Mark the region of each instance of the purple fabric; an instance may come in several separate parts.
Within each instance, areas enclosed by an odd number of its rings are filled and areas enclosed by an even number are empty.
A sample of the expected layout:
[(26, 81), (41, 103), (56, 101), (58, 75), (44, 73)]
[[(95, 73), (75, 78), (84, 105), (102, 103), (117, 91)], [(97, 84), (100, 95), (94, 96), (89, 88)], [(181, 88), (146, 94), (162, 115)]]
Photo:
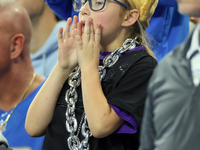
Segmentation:
[(120, 118), (126, 121), (117, 131), (114, 132), (117, 133), (125, 133), (132, 134), (137, 132), (138, 125), (137, 124), (135, 120), (132, 116), (132, 115), (127, 112), (126, 112), (123, 110), (122, 110), (119, 108), (113, 105), (109, 104)]
[[(146, 50), (145, 46), (138, 46), (133, 49), (125, 52), (120, 56), (121, 58), (124, 54), (129, 53), (133, 51), (135, 51)], [(99, 59), (102, 60), (109, 54), (112, 52), (106, 52), (100, 51), (100, 54)]]

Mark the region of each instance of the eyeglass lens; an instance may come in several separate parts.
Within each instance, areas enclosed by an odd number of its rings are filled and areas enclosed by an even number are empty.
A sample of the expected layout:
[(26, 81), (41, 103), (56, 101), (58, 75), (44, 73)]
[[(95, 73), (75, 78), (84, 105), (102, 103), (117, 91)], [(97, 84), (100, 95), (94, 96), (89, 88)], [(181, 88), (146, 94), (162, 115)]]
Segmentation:
[(87, 1), (89, 1), (89, 5), (91, 9), (91, 10), (96, 11), (103, 9), (103, 8), (105, 4), (105, 1), (107, 0), (74, 0), (73, 3), (73, 5), (74, 11), (79, 12), (82, 7), (84, 6)]

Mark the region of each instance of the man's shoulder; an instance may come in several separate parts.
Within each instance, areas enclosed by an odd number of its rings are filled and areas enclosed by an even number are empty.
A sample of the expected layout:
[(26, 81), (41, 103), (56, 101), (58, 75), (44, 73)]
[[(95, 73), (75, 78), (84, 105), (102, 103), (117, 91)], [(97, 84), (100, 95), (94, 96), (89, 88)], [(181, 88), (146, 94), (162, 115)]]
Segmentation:
[(157, 84), (158, 80), (160, 82), (162, 82), (169, 79), (169, 78), (174, 71), (180, 67), (180, 63), (186, 60), (182, 60), (185, 59), (184, 56), (184, 51), (183, 44), (176, 47), (176, 48), (165, 56), (156, 67), (154, 70), (153, 74), (151, 78), (150, 82), (154, 84), (156, 82)]

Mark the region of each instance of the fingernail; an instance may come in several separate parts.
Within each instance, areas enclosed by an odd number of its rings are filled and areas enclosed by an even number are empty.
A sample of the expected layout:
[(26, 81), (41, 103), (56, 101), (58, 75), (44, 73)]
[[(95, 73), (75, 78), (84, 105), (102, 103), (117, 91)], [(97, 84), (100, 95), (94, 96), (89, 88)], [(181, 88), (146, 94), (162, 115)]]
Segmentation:
[(101, 23), (98, 23), (98, 27), (101, 28)]

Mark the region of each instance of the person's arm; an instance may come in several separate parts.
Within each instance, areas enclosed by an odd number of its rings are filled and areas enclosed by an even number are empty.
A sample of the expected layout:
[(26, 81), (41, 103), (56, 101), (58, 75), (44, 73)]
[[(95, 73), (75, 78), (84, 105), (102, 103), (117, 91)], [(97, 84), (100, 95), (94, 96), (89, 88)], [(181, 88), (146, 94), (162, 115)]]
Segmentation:
[[(142, 125), (140, 139), (140, 145), (139, 150), (153, 150), (154, 148), (155, 131), (153, 120), (153, 107), (152, 100), (153, 102), (152, 93), (153, 91), (152, 86), (150, 87), (149, 85), (148, 89), (148, 93), (145, 105), (143, 121), (142, 120)], [(151, 80), (150, 79), (150, 84), (151, 84)]]
[[(146, 94), (147, 84), (152, 73), (154, 68), (153, 66), (151, 67), (148, 63), (152, 63), (147, 58), (137, 63), (126, 72), (126, 74), (120, 81), (117, 85), (114, 90), (105, 97), (104, 97), (101, 86), (97, 77), (96, 71), (88, 66), (88, 68), (83, 68), (85, 72), (82, 74), (82, 78), (83, 100), (86, 114), (90, 129), (93, 133), (97, 133), (94, 135), (99, 138), (110, 134), (121, 126), (121, 120), (120, 115), (116, 116), (117, 114), (112, 108), (108, 107), (108, 103), (112, 105), (112, 104), (130, 113), (134, 117), (137, 122), (138, 127), (140, 128), (140, 126), (143, 114), (143, 106)], [(107, 87), (107, 88), (109, 92), (109, 87)], [(93, 126), (93, 131), (92, 129)]]
[(54, 111), (59, 94), (66, 80), (71, 72), (77, 65), (77, 58), (75, 46), (75, 39), (73, 33), (73, 32), (76, 27), (78, 21), (78, 17), (76, 16), (75, 15), (71, 31), (70, 33), (70, 28), (72, 20), (71, 18), (68, 19), (66, 25), (64, 32), (64, 36), (62, 35), (63, 29), (62, 27), (60, 28), (58, 36), (58, 50), (59, 48), (58, 57), (58, 62), (54, 68), (52, 72), (30, 105), (27, 115), (25, 124), (25, 128), (29, 135), (34, 136), (40, 136), (44, 134), (46, 129), (48, 125), (51, 121), (54, 113)]
[[(136, 105), (128, 107), (132, 108), (131, 112), (136, 112), (135, 116), (139, 119), (142, 114), (138, 111), (139, 107), (143, 113), (142, 105), (137, 105), (143, 103), (140, 101), (144, 101), (144, 97), (146, 94), (146, 85), (151, 75), (154, 68), (153, 64), (150, 68), (151, 61), (144, 61), (142, 65), (139, 63), (137, 67), (132, 67), (120, 83), (114, 91), (105, 97), (102, 88), (100, 81), (100, 78), (98, 70), (99, 50), (99, 44), (101, 32), (99, 28), (95, 29), (95, 33), (93, 35), (93, 25), (92, 20), (87, 20), (85, 24), (84, 32), (83, 37), (83, 41), (81, 41), (80, 37), (76, 36), (77, 42), (77, 48), (78, 60), (81, 71), (82, 92), (84, 108), (90, 130), (95, 138), (102, 138), (107, 136), (111, 134), (119, 128), (125, 121), (118, 116), (115, 111), (111, 108), (109, 104), (113, 104), (115, 101), (122, 100), (118, 102), (123, 105), (133, 104), (135, 102)], [(118, 94), (119, 97), (115, 96)], [(131, 96), (131, 100), (129, 99)]]
[(85, 111), (90, 129), (94, 137), (99, 138), (105, 137), (109, 135), (118, 129), (125, 121), (120, 118), (108, 103), (106, 98), (102, 90), (98, 70), (97, 68), (87, 67), (89, 68), (83, 68), (82, 71), (82, 87), (83, 99)]
[(45, 131), (48, 125), (52, 119), (54, 112), (54, 111), (58, 97), (64, 83), (68, 76), (71, 71), (69, 70), (70, 71), (61, 70), (58, 65), (57, 63), (52, 72), (44, 84), (35, 97), (30, 106), (28, 110), (25, 124), (25, 128), (27, 132), (29, 135), (34, 137), (41, 136), (45, 134)]
[(81, 80), (83, 100), (84, 108), (91, 133), (92, 132), (93, 136), (97, 138), (101, 138), (107, 136), (112, 133), (120, 127), (124, 122), (115, 112), (110, 106), (107, 102), (107, 100), (102, 90), (99, 73), (98, 71), (99, 59), (100, 46), (101, 30), (101, 26), (99, 25), (98, 24), (95, 30), (95, 34), (93, 31), (94, 27), (91, 18), (90, 18), (86, 20), (84, 31), (82, 38), (82, 41), (80, 36), (78, 36), (78, 32), (81, 32), (81, 24), (78, 25), (78, 29), (76, 38), (77, 42), (77, 53), (79, 66), (81, 69)]

